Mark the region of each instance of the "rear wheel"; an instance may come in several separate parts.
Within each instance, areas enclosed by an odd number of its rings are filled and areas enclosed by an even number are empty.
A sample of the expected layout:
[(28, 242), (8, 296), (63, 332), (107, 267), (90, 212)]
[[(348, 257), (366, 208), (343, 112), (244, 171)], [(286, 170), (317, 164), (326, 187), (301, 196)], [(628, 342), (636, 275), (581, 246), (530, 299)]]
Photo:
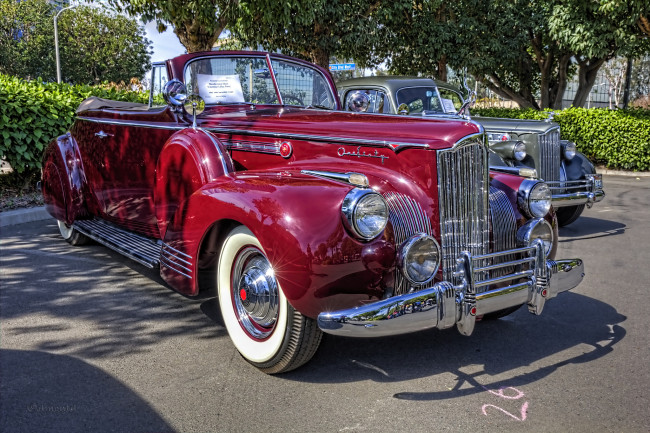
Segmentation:
[(79, 246), (87, 244), (90, 242), (90, 238), (89, 238), (64, 222), (60, 220), (57, 220), (59, 230), (62, 237), (70, 244), (75, 246)]
[(585, 207), (584, 203), (583, 205), (571, 206), (558, 208), (556, 211), (557, 218), (559, 226), (562, 227), (568, 225), (572, 223), (579, 218)]
[(247, 228), (240, 226), (230, 232), (222, 248), (218, 269), (218, 293), (220, 310), (227, 330), (233, 343), (243, 358), (263, 372), (271, 374), (287, 372), (299, 367), (309, 361), (316, 352), (322, 337), (322, 333), (313, 319), (307, 318), (294, 309), (287, 301), (274, 275), (273, 270), (258, 240)]

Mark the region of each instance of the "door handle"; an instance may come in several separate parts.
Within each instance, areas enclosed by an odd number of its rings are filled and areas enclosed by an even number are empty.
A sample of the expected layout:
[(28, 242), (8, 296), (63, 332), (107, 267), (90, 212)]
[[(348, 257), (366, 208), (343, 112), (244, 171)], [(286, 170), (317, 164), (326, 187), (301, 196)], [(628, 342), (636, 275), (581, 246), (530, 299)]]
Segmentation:
[(96, 136), (102, 139), (107, 137), (112, 136), (112, 134), (108, 134), (106, 133), (102, 130), (98, 131), (100, 132), (95, 133), (95, 137)]

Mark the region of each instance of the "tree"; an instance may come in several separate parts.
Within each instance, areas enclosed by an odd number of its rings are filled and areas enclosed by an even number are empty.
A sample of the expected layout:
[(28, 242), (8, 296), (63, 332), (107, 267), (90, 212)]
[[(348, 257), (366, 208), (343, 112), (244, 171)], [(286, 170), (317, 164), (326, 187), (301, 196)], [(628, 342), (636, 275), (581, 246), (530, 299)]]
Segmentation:
[(220, 35), (227, 25), (236, 19), (238, 0), (196, 0), (192, 1), (178, 0), (109, 0), (110, 4), (114, 6), (120, 11), (124, 11), (133, 16), (140, 16), (144, 22), (155, 22), (160, 32), (165, 31), (168, 25), (172, 25), (174, 33), (178, 36), (179, 40), (189, 53), (200, 51), (210, 51)]
[(34, 78), (38, 77), (49, 78), (55, 76), (54, 68), (55, 64), (53, 50), (54, 42), (52, 17), (54, 12), (54, 6), (46, 0), (28, 0), (24, 1), (6, 0), (0, 0), (0, 73), (17, 76), (24, 78)]
[(112, 14), (102, 9), (90, 7), (79, 7), (59, 16), (61, 72), (64, 81), (76, 83), (97, 84), (103, 81), (127, 82), (133, 77), (141, 79), (150, 67), (150, 41), (146, 39), (143, 27), (135, 20), (122, 15)]
[[(64, 81), (77, 83), (94, 84), (103, 81), (129, 81), (132, 77), (141, 78), (146, 70), (150, 68), (149, 51), (150, 42), (144, 37), (144, 30), (134, 19), (112, 14), (100, 8), (78, 7), (60, 14), (58, 22), (59, 40), (62, 74)], [(54, 81), (56, 77), (55, 65), (53, 16), (57, 11), (48, 0), (0, 0), (0, 72), (28, 79), (40, 78), (46, 81)]]
[(242, 45), (259, 46), (267, 50), (280, 50), (286, 54), (304, 58), (327, 69), (331, 57), (336, 56), (343, 59), (353, 59), (363, 67), (372, 63), (373, 53), (379, 45), (386, 42), (385, 34), (381, 26), (379, 17), (392, 15), (412, 2), (403, 0), (393, 1), (369, 0), (299, 0), (291, 2), (280, 2), (264, 0), (241, 0), (237, 22), (231, 29), (233, 35)]

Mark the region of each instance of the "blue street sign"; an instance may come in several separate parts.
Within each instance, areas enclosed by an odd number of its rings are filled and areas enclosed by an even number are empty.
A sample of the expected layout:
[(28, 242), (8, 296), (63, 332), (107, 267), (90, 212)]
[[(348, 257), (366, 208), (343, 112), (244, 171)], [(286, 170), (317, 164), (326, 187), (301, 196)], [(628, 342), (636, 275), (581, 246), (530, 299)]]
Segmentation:
[(330, 64), (329, 67), (330, 71), (350, 71), (355, 70), (356, 65), (353, 63), (346, 63), (342, 64)]

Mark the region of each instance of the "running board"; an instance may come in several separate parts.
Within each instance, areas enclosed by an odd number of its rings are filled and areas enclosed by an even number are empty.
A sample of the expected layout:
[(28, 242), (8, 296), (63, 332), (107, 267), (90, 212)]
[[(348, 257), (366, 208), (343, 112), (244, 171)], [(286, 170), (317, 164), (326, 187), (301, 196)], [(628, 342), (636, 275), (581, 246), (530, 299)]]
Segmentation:
[(74, 222), (73, 227), (74, 229), (101, 244), (151, 269), (159, 267), (162, 242), (136, 234), (100, 219), (95, 218), (91, 220), (78, 220)]

